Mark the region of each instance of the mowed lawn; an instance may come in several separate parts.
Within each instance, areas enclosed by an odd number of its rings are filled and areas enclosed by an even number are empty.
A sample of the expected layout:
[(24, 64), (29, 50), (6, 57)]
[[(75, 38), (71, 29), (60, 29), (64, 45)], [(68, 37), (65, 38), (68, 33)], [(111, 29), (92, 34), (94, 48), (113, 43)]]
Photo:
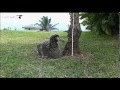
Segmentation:
[[(0, 30), (0, 78), (120, 78), (120, 69), (119, 52), (118, 39), (112, 37), (106, 36), (101, 37), (94, 34), (90, 32), (82, 32), (79, 45), (80, 45), (81, 55), (82, 56), (78, 57), (65, 56), (58, 59), (43, 59), (39, 57), (36, 50), (36, 46), (39, 42), (43, 42), (45, 40), (49, 39), (49, 37), (53, 34), (59, 34), (66, 42), (67, 40), (67, 33), (65, 32), (39, 32), (19, 31), (7, 31)], [(61, 43), (62, 47), (64, 48), (65, 43)]]

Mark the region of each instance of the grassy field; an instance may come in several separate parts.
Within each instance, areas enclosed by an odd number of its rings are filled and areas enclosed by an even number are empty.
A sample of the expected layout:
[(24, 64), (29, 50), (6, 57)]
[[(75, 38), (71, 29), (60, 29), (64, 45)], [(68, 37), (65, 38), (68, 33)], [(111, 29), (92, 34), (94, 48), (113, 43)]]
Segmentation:
[[(0, 77), (3, 78), (115, 78), (120, 78), (120, 67), (119, 54), (118, 43), (118, 39), (107, 36), (100, 37), (90, 32), (83, 32), (80, 38), (80, 43), (81, 57), (72, 57), (68, 56), (62, 57), (58, 59), (45, 59), (39, 58), (39, 57), (36, 51), (36, 46), (38, 43), (43, 41), (49, 38), (52, 34), (56, 33), (60, 35), (63, 39), (67, 40), (67, 33), (65, 32), (51, 32), (53, 33), (47, 32), (37, 32), (9, 31), (4, 31), (0, 30)], [(65, 45), (65, 42), (60, 45)]]

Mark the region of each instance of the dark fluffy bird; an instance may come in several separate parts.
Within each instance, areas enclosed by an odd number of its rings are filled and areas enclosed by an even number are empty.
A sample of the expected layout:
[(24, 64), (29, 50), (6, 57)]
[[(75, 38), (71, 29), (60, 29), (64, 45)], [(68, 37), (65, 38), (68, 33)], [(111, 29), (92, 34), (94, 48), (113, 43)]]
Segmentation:
[(37, 49), (40, 56), (41, 55), (42, 58), (58, 58), (62, 56), (61, 49), (58, 43), (59, 39), (60, 41), (59, 35), (56, 34), (51, 36), (49, 41), (46, 41), (37, 45)]

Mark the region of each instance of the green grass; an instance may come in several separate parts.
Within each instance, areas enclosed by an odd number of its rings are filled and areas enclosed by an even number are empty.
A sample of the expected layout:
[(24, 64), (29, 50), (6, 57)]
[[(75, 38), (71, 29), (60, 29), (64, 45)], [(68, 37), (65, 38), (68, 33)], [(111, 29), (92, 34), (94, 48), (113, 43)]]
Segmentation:
[[(33, 32), (13, 31), (6, 31), (0, 30), (0, 77), (3, 78), (53, 78), (109, 78), (120, 77), (120, 66), (118, 44), (118, 39), (113, 38), (108, 36), (102, 36), (104, 37), (97, 36), (94, 34), (90, 32), (83, 32), (80, 38), (80, 49), (83, 56), (83, 58), (75, 57), (67, 57), (69, 56), (62, 57), (58, 59), (43, 59), (38, 57), (36, 50), (36, 46), (38, 43), (43, 41), (47, 39), (53, 34), (57, 33), (58, 34), (67, 41), (67, 33), (63, 32), (51, 32), (53, 33), (47, 32)], [(63, 42), (62, 45), (66, 45)]]

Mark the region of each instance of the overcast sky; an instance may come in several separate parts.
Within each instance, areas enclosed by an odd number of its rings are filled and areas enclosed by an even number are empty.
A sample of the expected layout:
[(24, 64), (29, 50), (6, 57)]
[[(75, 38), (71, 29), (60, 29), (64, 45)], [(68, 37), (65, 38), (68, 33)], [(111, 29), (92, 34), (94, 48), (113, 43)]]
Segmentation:
[[(69, 13), (57, 13), (53, 12), (55, 13), (0, 13), (1, 15), (1, 29), (11, 27), (9, 28), (14, 29), (16, 28), (22, 30), (20, 29), (24, 29), (21, 27), (28, 25), (38, 23), (40, 19), (44, 16), (48, 16), (48, 18), (51, 18), (51, 23), (53, 24), (60, 23), (55, 27), (58, 28), (60, 30), (68, 30), (68, 24), (70, 24), (70, 18)], [(17, 15), (23, 15), (20, 20)], [(85, 28), (82, 26), (80, 27), (84, 30)]]

